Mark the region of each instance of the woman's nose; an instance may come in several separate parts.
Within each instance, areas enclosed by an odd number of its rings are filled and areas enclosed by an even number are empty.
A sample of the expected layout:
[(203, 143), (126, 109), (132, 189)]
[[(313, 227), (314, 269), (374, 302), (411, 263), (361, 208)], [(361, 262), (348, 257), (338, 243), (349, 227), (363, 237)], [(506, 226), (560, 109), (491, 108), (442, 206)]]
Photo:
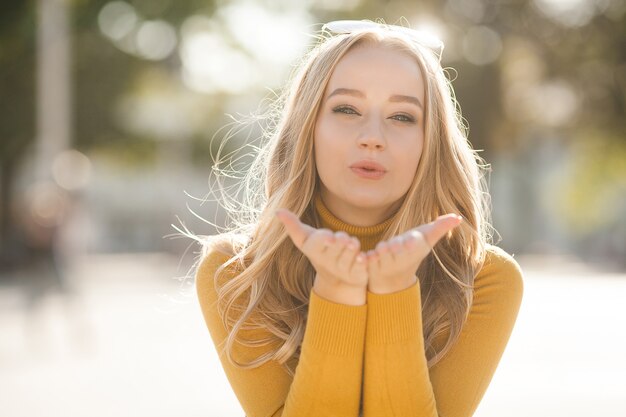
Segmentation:
[(383, 149), (386, 143), (383, 130), (382, 123), (372, 117), (366, 124), (358, 139), (359, 148), (360, 147), (379, 149)]

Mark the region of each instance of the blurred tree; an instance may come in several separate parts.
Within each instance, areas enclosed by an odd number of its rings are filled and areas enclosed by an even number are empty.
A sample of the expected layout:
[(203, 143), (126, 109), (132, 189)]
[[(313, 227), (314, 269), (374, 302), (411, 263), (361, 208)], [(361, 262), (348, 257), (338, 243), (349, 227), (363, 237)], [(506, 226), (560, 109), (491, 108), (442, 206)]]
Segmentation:
[(34, 31), (35, 19), (32, 2), (14, 2), (3, 4), (0, 16), (0, 98), (0, 179), (0, 265), (9, 257), (6, 252), (10, 247), (10, 241), (14, 233), (11, 229), (11, 184), (22, 157), (33, 139), (35, 132), (35, 92), (34, 83), (35, 61), (35, 38)]
[[(128, 89), (136, 74), (155, 64), (127, 54), (114, 47), (98, 30), (98, 14), (109, 0), (72, 0), (71, 5), (73, 74), (73, 120), (74, 146), (79, 149), (87, 149), (94, 146), (117, 144), (119, 149), (137, 150), (137, 154), (145, 154), (146, 147), (152, 147), (153, 143), (137, 137), (133, 143), (143, 144), (141, 149), (128, 142), (133, 140), (118, 127), (113, 110), (120, 95)], [(0, 112), (2, 122), (0, 126), (0, 266), (10, 263), (17, 250), (16, 223), (11, 217), (11, 207), (15, 204), (12, 188), (17, 170), (34, 141), (36, 134), (36, 121), (35, 90), (37, 1), (8, 3), (1, 5), (0, 22)], [(211, 13), (215, 6), (213, 1), (188, 0), (182, 1), (160, 0), (156, 1), (134, 0), (134, 4), (146, 18), (162, 18), (178, 25), (193, 12)], [(174, 56), (170, 61), (159, 65), (176, 65), (177, 61)]]

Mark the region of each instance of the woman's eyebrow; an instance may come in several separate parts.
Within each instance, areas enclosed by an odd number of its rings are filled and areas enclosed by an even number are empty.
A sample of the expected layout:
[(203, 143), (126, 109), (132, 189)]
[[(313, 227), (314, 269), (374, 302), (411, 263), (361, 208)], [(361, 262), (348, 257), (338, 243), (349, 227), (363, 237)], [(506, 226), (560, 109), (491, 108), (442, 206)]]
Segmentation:
[[(326, 100), (330, 99), (332, 96), (341, 94), (345, 95), (349, 95), (361, 98), (365, 98), (366, 96), (362, 91), (353, 89), (345, 88), (337, 88), (330, 94), (327, 96)], [(392, 95), (389, 99), (390, 102), (407, 102), (415, 105), (423, 110), (423, 106), (417, 97), (405, 95)]]

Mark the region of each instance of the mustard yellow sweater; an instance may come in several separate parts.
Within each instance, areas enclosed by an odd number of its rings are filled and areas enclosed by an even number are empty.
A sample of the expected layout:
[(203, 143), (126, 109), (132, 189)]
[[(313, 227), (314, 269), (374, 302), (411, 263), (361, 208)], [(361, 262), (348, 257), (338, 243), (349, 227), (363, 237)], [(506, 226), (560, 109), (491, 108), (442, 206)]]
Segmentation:
[[(331, 417), (392, 417), (470, 417), (477, 408), (492, 378), (507, 344), (519, 311), (523, 292), (522, 272), (518, 264), (507, 252), (490, 245), (486, 263), (475, 279), (474, 299), (469, 316), (455, 345), (435, 366), (428, 370), (422, 331), (421, 300), (419, 283), (399, 292), (381, 295), (368, 292), (366, 305), (352, 306), (331, 302), (311, 291), (307, 323), (295, 374), (293, 378), (276, 362), (271, 361), (258, 368), (244, 370), (234, 367), (221, 352), (220, 360), (230, 383), (247, 417)], [(216, 294), (213, 278), (216, 268), (227, 259), (226, 255), (213, 251), (204, 257), (196, 271), (196, 288), (201, 308), (213, 342), (219, 353), (227, 334), (216, 309)], [(344, 230), (360, 239), (363, 250), (370, 250), (378, 242), (389, 221), (370, 227), (356, 227), (339, 220), (317, 198), (316, 207), (325, 227), (335, 231)], [(236, 360), (248, 362), (264, 352), (258, 348), (248, 348), (235, 342), (234, 348)], [(243, 333), (249, 338), (253, 333)]]

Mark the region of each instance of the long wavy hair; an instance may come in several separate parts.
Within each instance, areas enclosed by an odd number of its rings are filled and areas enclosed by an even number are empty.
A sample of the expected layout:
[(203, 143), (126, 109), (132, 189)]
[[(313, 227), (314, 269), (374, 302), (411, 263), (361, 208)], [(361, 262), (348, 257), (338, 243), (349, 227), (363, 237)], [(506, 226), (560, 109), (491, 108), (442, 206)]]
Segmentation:
[[(482, 267), (491, 238), (490, 201), (485, 173), (488, 167), (467, 140), (465, 126), (450, 82), (438, 59), (432, 51), (393, 31), (374, 29), (339, 35), (318, 33), (316, 44), (306, 53), (290, 75), (286, 87), (272, 104), (269, 128), (264, 131), (261, 145), (255, 148), (254, 161), (238, 185), (243, 194), (238, 200), (224, 192), (228, 187), (219, 183), (219, 177), (229, 177), (219, 166), (219, 158), (213, 170), (218, 179), (218, 189), (222, 194), (218, 200), (226, 208), (232, 223), (228, 230), (213, 236), (193, 236), (204, 245), (200, 259), (212, 251), (223, 252), (228, 258), (217, 270), (214, 277), (218, 300), (218, 311), (229, 334), (223, 348), (230, 362), (241, 368), (255, 368), (271, 360), (278, 361), (292, 376), (295, 368), (289, 366), (298, 358), (306, 326), (309, 298), (316, 272), (305, 255), (294, 246), (283, 226), (273, 213), (279, 208), (287, 208), (313, 227), (323, 227), (313, 204), (320, 188), (314, 155), (314, 126), (326, 86), (337, 63), (352, 47), (365, 44), (378, 45), (406, 53), (418, 63), (425, 85), (425, 132), (422, 156), (411, 186), (382, 239), (386, 240), (449, 212), (460, 213), (465, 221), (438, 242), (416, 271), (421, 283), (423, 330), (428, 366), (432, 367), (449, 351), (458, 338), (472, 303), (474, 277)], [(239, 363), (232, 355), (234, 342), (250, 347), (271, 346), (265, 353), (246, 363)], [(245, 330), (262, 331), (267, 336), (261, 340), (244, 339), (241, 333)]]

